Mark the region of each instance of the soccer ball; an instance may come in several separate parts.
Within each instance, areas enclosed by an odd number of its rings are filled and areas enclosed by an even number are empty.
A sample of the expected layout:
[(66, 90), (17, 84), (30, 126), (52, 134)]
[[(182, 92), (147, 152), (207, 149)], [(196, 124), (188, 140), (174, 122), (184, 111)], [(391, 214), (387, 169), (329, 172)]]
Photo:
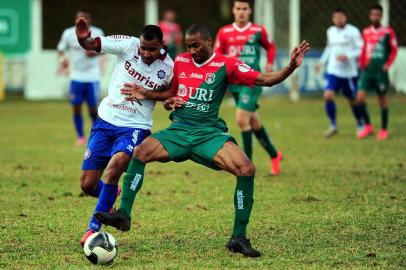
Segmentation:
[(88, 237), (84, 245), (84, 252), (86, 257), (91, 263), (96, 264), (102, 264), (100, 265), (112, 263), (117, 253), (117, 249), (118, 245), (114, 237), (110, 234), (106, 232), (97, 232)]

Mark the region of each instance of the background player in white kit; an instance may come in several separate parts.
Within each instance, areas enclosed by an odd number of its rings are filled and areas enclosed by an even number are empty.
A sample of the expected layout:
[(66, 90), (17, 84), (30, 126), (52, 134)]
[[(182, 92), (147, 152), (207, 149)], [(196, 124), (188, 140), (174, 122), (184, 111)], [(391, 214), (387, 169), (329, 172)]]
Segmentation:
[[(60, 66), (60, 70), (64, 72), (66, 71), (70, 73), (70, 100), (73, 110), (73, 120), (77, 135), (76, 145), (82, 145), (86, 142), (83, 129), (83, 119), (81, 109), (83, 101), (86, 101), (93, 124), (97, 117), (97, 105), (100, 94), (101, 60), (99, 54), (93, 51), (87, 51), (82, 48), (78, 42), (75, 32), (75, 26), (65, 29), (58, 44), (57, 48), (59, 56)], [(99, 28), (94, 26), (90, 26), (91, 16), (89, 11), (84, 9), (78, 11), (76, 15), (76, 19), (80, 17), (85, 17), (89, 25), (92, 36), (104, 36), (103, 31)]]
[[(146, 25), (142, 31), (140, 39), (133, 37), (119, 35), (107, 37), (100, 37), (92, 38), (88, 27), (84, 18), (78, 18), (76, 26), (76, 34), (81, 45), (85, 49), (103, 53), (109, 53), (117, 56), (116, 65), (112, 74), (108, 90), (108, 96), (102, 100), (98, 110), (99, 116), (92, 129), (82, 166), (81, 187), (85, 192), (99, 197), (95, 211), (107, 212), (112, 208), (118, 193), (118, 182), (121, 175), (128, 167), (134, 148), (138, 145), (149, 135), (153, 120), (151, 116), (155, 103), (152, 99), (138, 102), (125, 101), (119, 90), (127, 83), (132, 83), (143, 86), (145, 89), (157, 91), (168, 88), (172, 80), (173, 74), (173, 62), (167, 54), (167, 48), (163, 46), (162, 30), (156, 25)], [(101, 223), (92, 216), (89, 225), (80, 242), (82, 246), (86, 239), (93, 233), (100, 230)], [(105, 169), (104, 177), (105, 183), (100, 179)]]
[(326, 112), (330, 122), (330, 126), (324, 136), (328, 138), (338, 133), (336, 119), (336, 106), (334, 100), (335, 93), (342, 90), (348, 101), (357, 122), (358, 128), (362, 128), (362, 118), (359, 110), (356, 104), (357, 80), (358, 75), (357, 64), (357, 59), (361, 53), (362, 41), (360, 31), (352, 25), (347, 23), (347, 18), (345, 13), (342, 9), (338, 8), (333, 12), (332, 19), (334, 25), (328, 28), (327, 33), (327, 45), (320, 59), (320, 64), (315, 67), (319, 70), (322, 64), (327, 64), (326, 77), (327, 82), (324, 94)]

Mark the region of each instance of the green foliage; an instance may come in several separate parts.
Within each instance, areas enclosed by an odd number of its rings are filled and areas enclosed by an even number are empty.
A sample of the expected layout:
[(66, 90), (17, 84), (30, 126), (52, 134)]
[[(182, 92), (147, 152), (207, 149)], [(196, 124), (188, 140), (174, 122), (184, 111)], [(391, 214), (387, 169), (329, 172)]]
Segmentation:
[[(255, 202), (248, 232), (254, 246), (265, 254), (259, 259), (251, 259), (229, 253), (224, 246), (232, 230), (235, 178), (224, 172), (216, 172), (190, 162), (165, 164), (155, 163), (147, 165), (144, 184), (133, 209), (133, 226), (130, 232), (120, 233), (111, 228), (106, 229), (117, 238), (119, 245), (118, 255), (111, 269), (153, 268), (158, 269), (248, 269), (359, 268), (404, 269), (406, 265), (405, 213), (406, 209), (406, 140), (406, 97), (392, 96), (391, 100), (390, 139), (381, 143), (372, 137), (362, 141), (355, 138), (355, 124), (349, 109), (343, 100), (338, 101), (340, 134), (328, 141), (321, 135), (327, 126), (322, 100), (306, 99), (294, 105), (281, 97), (262, 101), (260, 113), (273, 141), (285, 155), (281, 177), (269, 177), (269, 161), (264, 150), (256, 143), (254, 147), (254, 162), (257, 168), (255, 183)], [(74, 134), (69, 104), (60, 102), (42, 102), (8, 101), (0, 105), (0, 124), (2, 131), (0, 140), (0, 269), (94, 269), (84, 256), (79, 242), (96, 202), (94, 198), (80, 196), (79, 177), (84, 148), (74, 147)], [(229, 124), (231, 133), (240, 138), (234, 119), (234, 108), (225, 102), (222, 113)], [(155, 115), (155, 131), (168, 125), (167, 115), (158, 103)], [(378, 127), (380, 122), (375, 97), (369, 101), (372, 120)]]

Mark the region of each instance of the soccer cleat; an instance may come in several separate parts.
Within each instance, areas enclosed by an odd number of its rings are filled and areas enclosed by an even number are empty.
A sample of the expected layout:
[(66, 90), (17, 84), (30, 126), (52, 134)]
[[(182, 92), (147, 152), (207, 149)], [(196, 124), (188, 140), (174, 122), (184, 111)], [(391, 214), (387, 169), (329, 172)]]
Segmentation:
[(283, 159), (283, 154), (280, 152), (278, 152), (276, 157), (275, 158), (271, 158), (271, 168), (270, 173), (272, 176), (276, 176), (280, 174), (280, 163)]
[(368, 124), (366, 124), (362, 130), (358, 133), (358, 137), (359, 139), (363, 139), (372, 134), (374, 129), (372, 125)]
[(231, 237), (226, 246), (231, 252), (240, 253), (248, 257), (260, 257), (261, 253), (253, 248), (251, 245), (250, 240), (242, 236), (237, 236), (239, 237)]
[(131, 227), (131, 219), (126, 215), (125, 211), (121, 208), (119, 208), (119, 209), (115, 211), (111, 211), (110, 213), (99, 212), (95, 212), (94, 216), (95, 216), (97, 220), (101, 222), (103, 224), (114, 227), (119, 230), (124, 231), (129, 231)]
[(336, 127), (332, 126), (330, 127), (329, 128), (329, 129), (325, 131), (324, 136), (325, 138), (329, 138), (333, 136), (338, 134), (338, 129)]
[(95, 233), (95, 231), (91, 229), (87, 230), (80, 240), (80, 244), (83, 248), (84, 244), (88, 238), (89, 237), (93, 234)]
[(85, 137), (83, 135), (82, 137), (78, 137), (76, 140), (76, 145), (79, 146), (85, 145), (86, 141)]
[(380, 140), (386, 140), (388, 138), (389, 134), (387, 130), (386, 129), (382, 129), (378, 132), (377, 137), (377, 139)]

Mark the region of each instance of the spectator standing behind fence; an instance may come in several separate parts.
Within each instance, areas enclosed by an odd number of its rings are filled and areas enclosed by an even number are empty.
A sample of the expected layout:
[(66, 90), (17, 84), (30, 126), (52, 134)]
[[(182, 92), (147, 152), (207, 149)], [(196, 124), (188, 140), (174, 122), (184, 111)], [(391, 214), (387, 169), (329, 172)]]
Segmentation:
[(176, 21), (176, 15), (175, 11), (169, 9), (164, 11), (162, 19), (157, 25), (162, 29), (163, 37), (165, 44), (168, 48), (168, 53), (173, 60), (177, 53), (178, 54), (182, 52), (183, 42), (183, 35), (181, 27)]

